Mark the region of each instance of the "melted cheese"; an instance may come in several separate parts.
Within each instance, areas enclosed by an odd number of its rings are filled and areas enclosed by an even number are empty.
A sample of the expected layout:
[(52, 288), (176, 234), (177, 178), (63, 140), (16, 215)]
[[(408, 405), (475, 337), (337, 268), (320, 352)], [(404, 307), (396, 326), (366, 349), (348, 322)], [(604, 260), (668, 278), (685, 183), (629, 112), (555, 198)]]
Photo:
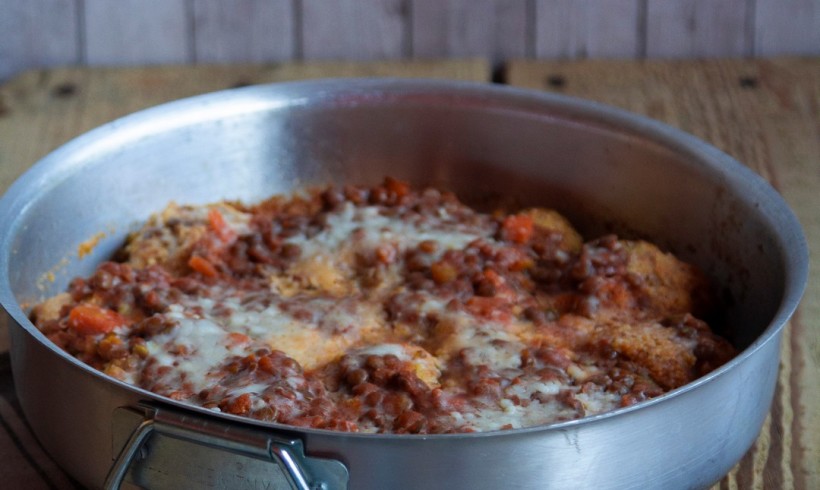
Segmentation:
[(359, 242), (362, 247), (372, 249), (383, 243), (394, 243), (402, 251), (415, 246), (424, 241), (431, 240), (439, 243), (438, 254), (448, 249), (460, 249), (478, 238), (486, 236), (488, 230), (477, 227), (472, 227), (459, 222), (443, 210), (436, 216), (415, 216), (410, 221), (399, 217), (383, 215), (378, 207), (373, 206), (357, 207), (348, 202), (340, 210), (328, 215), (326, 227), (313, 236), (298, 235), (287, 241), (301, 247), (305, 256), (311, 256), (332, 254), (348, 246), (351, 241)]
[[(315, 401), (312, 383), (342, 371), (336, 362), (359, 362), (357, 369), (381, 369), (383, 389), (397, 391), (394, 375), (407, 383), (410, 369), (429, 391), (410, 377), (413, 397), (433, 393), (425, 406), (436, 406), (435, 415), (445, 429), (484, 431), (534, 426), (619, 408), (623, 397), (611, 385), (594, 380), (606, 379), (607, 369), (588, 365), (581, 347), (603, 343), (630, 362), (637, 362), (659, 378), (685, 381), (696, 361), (694, 354), (698, 341), (651, 319), (637, 323), (620, 317), (622, 310), (614, 308), (605, 319), (567, 314), (553, 322), (528, 320), (522, 309), (557, 302), (548, 290), (536, 291), (539, 277), (521, 272), (545, 265), (544, 252), (553, 243), (561, 246), (550, 259), (564, 265), (581, 248), (580, 237), (558, 213), (536, 210), (527, 212), (538, 230), (553, 230), (549, 243), (528, 250), (522, 241), (503, 238), (511, 225), (514, 236), (530, 236), (526, 224), (471, 214), (470, 210), (443, 205), (436, 210), (414, 211), (414, 206), (357, 206), (349, 202), (320, 216), (293, 215), (294, 222), (261, 230), (259, 217), (224, 203), (201, 207), (173, 206), (153, 219), (130, 244), (133, 268), (154, 263), (166, 267), (170, 274), (191, 274), (190, 247), (215, 242), (208, 233), (222, 235), (211, 251), (217, 262), (225, 250), (238, 253), (219, 263), (219, 274), (192, 275), (199, 297), (174, 289), (176, 303), (156, 315), (165, 329), (145, 339), (144, 378), (161, 393), (196, 403), (198, 394), (230, 411), (232, 402), (238, 400), (251, 410), (297, 412)], [(357, 431), (389, 430), (398, 415), (378, 406), (379, 395), (349, 403), (357, 391), (349, 379), (340, 377), (322, 388), (336, 391), (323, 401), (383, 411), (379, 426), (375, 417), (356, 420)], [(633, 247), (632, 271), (647, 277), (677, 265), (670, 258), (654, 259), (653, 249)], [(279, 350), (299, 363), (305, 372), (257, 370), (253, 355), (266, 356), (259, 349)], [(242, 260), (242, 247), (264, 242), (274, 256), (283, 244), (293, 246), (263, 266), (249, 259), (234, 271), (224, 271), (232, 260)], [(675, 310), (689, 298), (684, 292), (665, 302), (660, 301), (690, 282), (683, 274), (679, 281), (651, 283), (654, 301)], [(448, 251), (469, 248), (468, 254), (450, 254), (445, 260), (459, 261), (458, 277), (442, 279), (429, 268)], [(43, 304), (36, 312), (42, 321), (57, 322), (68, 295)], [(396, 373), (365, 359), (370, 356), (394, 356), (403, 364), (387, 363)], [(138, 368), (124, 371), (123, 379), (136, 384), (142, 379)], [(276, 236), (260, 235), (238, 244), (237, 236), (271, 232)], [(598, 297), (588, 295), (589, 311), (599, 308)], [(366, 390), (375, 390), (376, 376), (370, 371)], [(120, 326), (113, 333), (127, 338), (130, 326)], [(139, 286), (142, 295), (150, 294), (150, 282)], [(224, 226), (215, 219), (212, 210), (220, 212)], [(241, 271), (251, 269), (256, 275), (249, 279)], [(244, 358), (252, 367), (237, 368)], [(494, 276), (489, 293), (483, 285)], [(115, 274), (111, 287), (121, 286)], [(277, 353), (275, 359), (290, 362)]]
[(164, 385), (186, 388), (195, 394), (216, 383), (221, 376), (211, 374), (226, 358), (244, 354), (241, 346), (232, 345), (229, 341), (228, 332), (220, 325), (210, 319), (188, 317), (179, 306), (173, 306), (168, 316), (175, 321), (175, 325), (166, 332), (155, 336), (146, 343), (149, 355), (159, 366), (173, 367), (165, 374), (160, 376), (159, 382)]
[(306, 369), (312, 369), (338, 358), (352, 345), (384, 328), (381, 312), (374, 305), (358, 301), (339, 301), (332, 298), (320, 297), (295, 298), (289, 301), (277, 300), (264, 307), (252, 301), (244, 301), (240, 292), (219, 290), (216, 294), (225, 295), (225, 299), (218, 301), (208, 298), (186, 298), (181, 304), (173, 305), (165, 316), (176, 323), (176, 327), (149, 341), (149, 352), (162, 364), (170, 365), (175, 355), (167, 354), (177, 345), (183, 345), (193, 356), (182, 369), (196, 369), (201, 373), (222, 363), (227, 357), (241, 354), (239, 346), (226, 346), (237, 343), (230, 337), (231, 332), (246, 335), (257, 345), (261, 342), (276, 350), (280, 350), (296, 360)]

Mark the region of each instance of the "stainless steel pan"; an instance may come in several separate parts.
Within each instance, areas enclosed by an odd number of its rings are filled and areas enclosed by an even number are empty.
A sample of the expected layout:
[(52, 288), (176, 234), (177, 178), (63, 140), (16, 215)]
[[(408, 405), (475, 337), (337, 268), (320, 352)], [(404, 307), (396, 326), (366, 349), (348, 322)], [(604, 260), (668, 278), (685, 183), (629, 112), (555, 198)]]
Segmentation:
[[(171, 103), (115, 121), (72, 141), (38, 163), (11, 187), (0, 203), (0, 299), (11, 320), (13, 372), (21, 404), (36, 435), (59, 464), (86, 486), (129, 484), (173, 488), (204, 486), (263, 488), (276, 484), (305, 488), (397, 489), (402, 488), (704, 488), (725, 474), (753, 443), (768, 411), (776, 381), (781, 330), (798, 303), (807, 279), (807, 248), (798, 223), (778, 194), (763, 180), (717, 149), (665, 125), (608, 107), (569, 98), (486, 85), (402, 80), (330, 80), (243, 88)], [(572, 218), (589, 237), (608, 231), (650, 238), (702, 266), (720, 285), (727, 300), (725, 332), (743, 352), (734, 360), (704, 378), (647, 403), (582, 420), (541, 427), (479, 434), (420, 436), (350, 434), (276, 426), (187, 406), (111, 379), (73, 359), (49, 343), (27, 319), (25, 307), (64, 289), (72, 276), (89, 274), (98, 262), (112, 253), (135, 224), (170, 201), (201, 203), (228, 198), (250, 201), (312, 183), (379, 181), (385, 174), (453, 189), (467, 201), (485, 202), (505, 195), (522, 205), (551, 205)], [(91, 254), (80, 257), (78, 247), (95, 235), (99, 240)]]

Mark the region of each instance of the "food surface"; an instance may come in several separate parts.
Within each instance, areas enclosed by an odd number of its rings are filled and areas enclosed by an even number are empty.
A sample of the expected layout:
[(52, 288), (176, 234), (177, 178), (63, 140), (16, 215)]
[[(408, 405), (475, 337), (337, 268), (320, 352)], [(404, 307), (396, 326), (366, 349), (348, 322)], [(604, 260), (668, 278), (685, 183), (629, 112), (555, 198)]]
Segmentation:
[(223, 202), (205, 206), (170, 205), (131, 236), (117, 260), (103, 263), (91, 277), (74, 279), (68, 291), (33, 308), (34, 323), (59, 347), (108, 375), (164, 396), (217, 411), (290, 425), (345, 431), (396, 433), (448, 433), (509, 429), (570, 420), (623, 407), (663, 394), (717, 368), (736, 354), (703, 320), (716, 305), (704, 274), (649, 243), (606, 236), (585, 242), (564, 217), (547, 208), (481, 213), (459, 202), (453, 194), (433, 189), (416, 190), (389, 177), (378, 187), (329, 187), (290, 196), (276, 196), (254, 206)]

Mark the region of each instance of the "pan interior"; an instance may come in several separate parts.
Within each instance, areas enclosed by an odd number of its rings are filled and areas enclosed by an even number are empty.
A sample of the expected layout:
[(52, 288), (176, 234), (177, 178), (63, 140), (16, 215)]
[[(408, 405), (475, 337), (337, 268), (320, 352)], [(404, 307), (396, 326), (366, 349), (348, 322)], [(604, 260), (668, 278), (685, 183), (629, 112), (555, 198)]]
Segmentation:
[(769, 192), (748, 172), (703, 144), (637, 118), (570, 101), (476, 88), (455, 91), (438, 88), (402, 88), (375, 92), (362, 85), (349, 90), (320, 90), (308, 84), (300, 88), (254, 87), (176, 103), (139, 114), (87, 135), (50, 156), (7, 196), (15, 209), (7, 237), (8, 276), (15, 301), (25, 307), (65, 289), (72, 277), (90, 274), (98, 263), (111, 255), (138, 223), (170, 202), (205, 203), (227, 198), (249, 202), (312, 185), (343, 182), (373, 184), (390, 175), (420, 186), (432, 185), (452, 190), (464, 200), (484, 208), (499, 204), (551, 206), (569, 217), (588, 238), (610, 232), (650, 239), (702, 267), (719, 284), (726, 304), (723, 332), (740, 348), (746, 348), (765, 331), (781, 304), (785, 291), (787, 260), (782, 237), (778, 238), (777, 212), (765, 212)]

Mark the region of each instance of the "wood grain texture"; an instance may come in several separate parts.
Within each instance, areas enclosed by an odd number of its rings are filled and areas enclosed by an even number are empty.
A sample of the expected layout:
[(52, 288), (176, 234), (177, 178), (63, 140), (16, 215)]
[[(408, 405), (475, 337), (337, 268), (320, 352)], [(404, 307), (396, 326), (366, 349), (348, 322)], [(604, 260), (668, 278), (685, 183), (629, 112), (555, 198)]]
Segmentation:
[(513, 57), (525, 57), (528, 53), (528, 42), (531, 35), (530, 19), (527, 14), (528, 0), (414, 0), (412, 5), (411, 22), (412, 56), (419, 58), (439, 58), (473, 56), (484, 56), (496, 61)]
[[(521, 87), (557, 91), (614, 105), (664, 121), (702, 138), (733, 156), (766, 178), (784, 196), (802, 223), (812, 253), (810, 271), (820, 271), (820, 124), (820, 59), (801, 59), (627, 62), (621, 61), (550, 62), (520, 61), (509, 64), (507, 78), (510, 84)], [(783, 336), (781, 367), (772, 409), (757, 442), (743, 459), (716, 487), (721, 489), (780, 488), (813, 489), (820, 488), (820, 375), (820, 281), (810, 280), (804, 298)]]
[(820, 0), (755, 0), (754, 33), (755, 54), (759, 56), (767, 56), (788, 54), (797, 55), (820, 55)]
[(342, 59), (365, 60), (392, 59), (404, 57), (409, 54), (408, 30), (407, 17), (409, 0), (338, 0), (331, 2), (323, 0), (301, 0), (300, 6), (302, 55), (304, 59)]
[(641, 2), (637, 0), (608, 0), (604, 2), (592, 0), (535, 0), (535, 17), (534, 54), (536, 58), (576, 59), (581, 58), (638, 58), (641, 50), (641, 37), (640, 26)]
[(86, 62), (90, 65), (120, 65), (178, 63), (192, 60), (191, 37), (191, 25), (186, 0), (84, 0), (83, 5), (85, 51)]
[(648, 0), (646, 15), (646, 56), (652, 58), (692, 58), (715, 57), (736, 57), (747, 56), (752, 53), (752, 37), (747, 33), (748, 7), (748, 0), (679, 0), (672, 2), (664, 0)]
[(0, 43), (0, 81), (26, 68), (73, 64), (81, 62), (77, 4), (77, 0), (31, 0), (23, 2), (19, 0), (0, 0), (0, 31), (3, 37)]
[(235, 0), (228, 3), (221, 0), (193, 0), (194, 48), (194, 58), (196, 62), (257, 62), (290, 60), (295, 56), (296, 44), (294, 24), (294, 0)]
[[(11, 451), (7, 452), (0, 452), (3, 463), (3, 468), (0, 472), (3, 477), (4, 484), (8, 484), (11, 479), (16, 477), (25, 484), (18, 487), (28, 490), (61, 488), (74, 489), (74, 484), (48, 456), (44, 450), (37, 443), (26, 422), (19, 411), (8, 402), (6, 398), (0, 394), (0, 439), (15, 439), (15, 443), (27, 449), (27, 457), (19, 458), (19, 453)], [(37, 471), (39, 478), (32, 478), (28, 473), (33, 462), (38, 464)], [(0, 440), (0, 447), (8, 448), (8, 442)], [(18, 456), (17, 461), (5, 458), (8, 456)]]
[(0, 0), (0, 32), (5, 33), (0, 46), (0, 82), (25, 69), (74, 64), (107, 65), (139, 65), (165, 63), (282, 61), (306, 59), (362, 60), (485, 56), (496, 62), (516, 58), (568, 59), (591, 58), (684, 58), (792, 55), (820, 55), (820, 0), (343, 0), (94, 0)]

